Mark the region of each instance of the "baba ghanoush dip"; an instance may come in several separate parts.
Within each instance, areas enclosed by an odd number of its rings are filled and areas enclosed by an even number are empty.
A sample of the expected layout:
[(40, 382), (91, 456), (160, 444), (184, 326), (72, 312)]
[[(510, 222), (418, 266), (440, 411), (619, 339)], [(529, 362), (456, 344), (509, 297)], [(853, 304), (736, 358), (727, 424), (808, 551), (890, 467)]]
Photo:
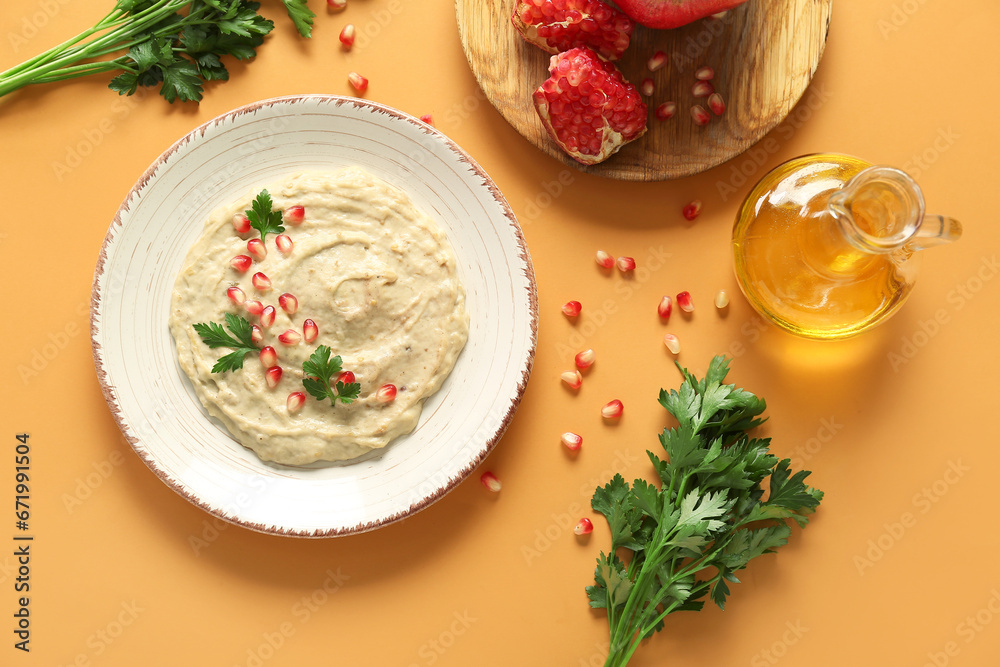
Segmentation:
[[(258, 191), (214, 212), (187, 256), (176, 281), (171, 304), (170, 325), (180, 364), (208, 412), (223, 422), (231, 434), (263, 460), (293, 465), (351, 459), (385, 445), (415, 428), (425, 399), (443, 386), (468, 338), (469, 320), (452, 246), (434, 221), (417, 209), (406, 194), (357, 167), (328, 172), (301, 172), (266, 187), (276, 211), (284, 211), (284, 238), (269, 232), (261, 248), (259, 230), (237, 231), (248, 226), (244, 217)], [(314, 398), (303, 386), (303, 365), (319, 346), (328, 346), (360, 385), (359, 396), (350, 404)], [(213, 364), (232, 349), (208, 347), (194, 327), (195, 323), (226, 323), (226, 313), (238, 315), (257, 328), (254, 351), (246, 355), (242, 368), (212, 373)], [(266, 345), (274, 349), (276, 361), (257, 354)], [(268, 376), (267, 362), (282, 368)]]

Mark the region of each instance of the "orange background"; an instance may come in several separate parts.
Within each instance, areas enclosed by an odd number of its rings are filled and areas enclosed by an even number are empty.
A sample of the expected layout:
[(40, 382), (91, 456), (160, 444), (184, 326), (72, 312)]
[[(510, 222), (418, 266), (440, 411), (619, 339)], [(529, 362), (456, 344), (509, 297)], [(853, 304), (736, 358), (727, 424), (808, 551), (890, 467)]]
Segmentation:
[[(697, 304), (693, 319), (674, 316), (668, 327), (683, 340), (682, 361), (700, 375), (714, 353), (738, 353), (730, 378), (768, 400), (775, 451), (814, 471), (812, 482), (828, 494), (813, 523), (778, 553), (751, 564), (726, 609), (678, 615), (636, 654), (634, 666), (996, 665), (1000, 656), (1000, 534), (995, 530), (998, 453), (995, 382), (999, 375), (996, 193), (1000, 137), (995, 115), (1000, 6), (988, 0), (866, 2), (837, 0), (826, 54), (811, 87), (787, 124), (770, 135), (775, 151), (744, 155), (701, 176), (658, 184), (615, 183), (566, 169), (522, 140), (482, 98), (460, 47), (451, 0), (354, 0), (342, 15), (319, 10), (313, 40), (300, 40), (275, 0), (262, 9), (278, 26), (251, 65), (231, 65), (232, 81), (210, 88), (201, 106), (119, 98), (105, 88), (107, 76), (42, 87), (0, 100), (0, 192), (4, 193), (0, 241), (6, 285), (0, 477), (0, 593), (0, 665), (73, 665), (600, 665), (608, 634), (604, 617), (588, 609), (583, 589), (609, 536), (602, 519), (590, 539), (577, 540), (570, 526), (587, 514), (593, 487), (615, 473), (651, 475), (644, 453), (668, 419), (655, 402), (658, 390), (678, 383), (654, 309), (662, 295), (690, 289)], [(535, 371), (510, 430), (486, 464), (505, 484), (494, 498), (472, 477), (426, 511), (385, 529), (341, 539), (310, 541), (261, 535), (217, 522), (167, 489), (130, 451), (110, 416), (95, 377), (88, 335), (88, 307), (94, 263), (109, 222), (135, 179), (171, 143), (197, 125), (236, 106), (272, 96), (313, 92), (349, 94), (348, 70), (370, 77), (369, 98), (417, 115), (428, 113), (494, 177), (523, 224), (537, 273), (541, 317)], [(850, 343), (802, 343), (759, 323), (735, 288), (727, 242), (739, 199), (766, 170), (793, 155), (831, 149), (906, 168), (922, 183), (930, 208), (962, 219), (967, 233), (957, 245), (929, 251), (908, 306), (883, 327)], [(5, 0), (0, 23), (0, 70), (13, 65), (95, 23), (111, 0)], [(14, 650), (13, 459), (17, 432), (29, 432), (32, 451), (31, 654)], [(599, 358), (578, 396), (569, 395), (557, 378), (583, 347), (594, 347)], [(633, 256), (646, 271), (631, 281), (601, 275), (592, 260), (596, 249)], [(598, 408), (615, 396), (627, 405), (620, 425), (603, 425)], [(336, 34), (350, 20), (360, 31), (354, 52), (342, 54)], [(575, 460), (558, 443), (563, 430), (577, 430), (586, 441)], [(558, 311), (569, 298), (583, 301), (584, 313), (575, 328)], [(720, 287), (734, 295), (727, 315), (719, 316), (710, 301)], [(693, 225), (680, 218), (681, 207), (698, 197), (705, 209)], [(720, 184), (735, 186), (739, 194), (720, 197)], [(751, 175), (741, 184), (733, 168)]]

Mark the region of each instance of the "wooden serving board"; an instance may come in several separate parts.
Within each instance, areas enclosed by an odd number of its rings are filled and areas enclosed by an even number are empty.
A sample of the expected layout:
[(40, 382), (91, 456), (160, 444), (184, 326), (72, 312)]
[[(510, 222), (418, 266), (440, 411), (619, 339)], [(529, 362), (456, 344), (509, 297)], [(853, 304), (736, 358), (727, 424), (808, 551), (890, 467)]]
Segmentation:
[[(601, 164), (587, 167), (569, 158), (548, 136), (534, 109), (531, 94), (548, 76), (549, 54), (523, 40), (509, 21), (517, 0), (455, 0), (461, 41), (473, 72), (488, 99), (513, 127), (541, 150), (581, 170), (616, 179), (646, 181), (672, 179), (699, 173), (741, 154), (782, 121), (804, 93), (822, 57), (830, 21), (833, 0), (750, 0), (719, 19), (704, 19), (674, 30), (653, 30), (637, 25), (629, 48), (618, 65), (628, 80), (638, 87), (644, 77), (653, 77), (657, 91), (646, 101), (650, 108), (649, 132)], [(696, 68), (711, 65), (716, 73), (713, 85), (726, 98), (727, 112), (703, 128), (694, 124), (689, 108), (697, 102), (707, 109), (706, 100), (695, 100), (691, 93)], [(664, 101), (676, 101), (678, 109), (674, 118), (662, 122), (654, 117), (653, 110)], [(667, 65), (652, 75), (647, 68), (647, 59), (659, 49), (671, 56)]]

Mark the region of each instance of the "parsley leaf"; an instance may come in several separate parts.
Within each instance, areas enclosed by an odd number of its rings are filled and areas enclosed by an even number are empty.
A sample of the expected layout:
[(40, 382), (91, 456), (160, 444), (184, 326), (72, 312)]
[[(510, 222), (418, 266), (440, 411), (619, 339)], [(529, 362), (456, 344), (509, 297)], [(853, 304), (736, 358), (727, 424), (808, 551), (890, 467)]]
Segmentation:
[(316, 399), (322, 401), (329, 398), (334, 407), (338, 400), (346, 404), (352, 403), (358, 396), (360, 392), (360, 383), (346, 383), (338, 381), (331, 385), (331, 378), (335, 378), (342, 370), (342, 358), (338, 355), (331, 358), (332, 352), (328, 346), (319, 346), (302, 366), (304, 375), (303, 384), (307, 391)]
[(245, 357), (252, 352), (258, 351), (251, 338), (251, 324), (244, 318), (231, 313), (225, 313), (226, 326), (232, 334), (227, 333), (222, 325), (213, 322), (192, 324), (194, 328), (204, 343), (213, 349), (221, 347), (234, 348), (234, 351), (220, 358), (213, 367), (211, 372), (216, 373), (242, 369)]
[(307, 5), (307, 0), (282, 0), (288, 14), (300, 35), (307, 38), (311, 37), (311, 32), (313, 24), (313, 20), (316, 15)]
[(268, 233), (280, 234), (286, 230), (282, 225), (282, 211), (272, 211), (273, 202), (266, 188), (260, 192), (252, 203), (251, 209), (244, 211), (252, 227), (260, 232), (261, 241), (264, 241)]
[(598, 557), (593, 584), (586, 589), (590, 607), (606, 609), (611, 637), (607, 665), (625, 666), (641, 641), (663, 628), (666, 616), (677, 611), (702, 609), (706, 595), (723, 610), (730, 591), (729, 583), (740, 583), (735, 574), (754, 559), (785, 545), (791, 533), (790, 520), (804, 528), (824, 494), (806, 485), (807, 471), (791, 472), (789, 459), (779, 460), (769, 453), (770, 439), (751, 437), (748, 432), (763, 422), (764, 401), (744, 390), (724, 383), (729, 361), (722, 355), (713, 359), (704, 377), (700, 380), (678, 365), (684, 378), (678, 390), (660, 391), (660, 402), (679, 423), (659, 435), (665, 458), (647, 451), (661, 486), (637, 478), (630, 486), (619, 474), (595, 490), (591, 507), (606, 517), (611, 530), (611, 551)]

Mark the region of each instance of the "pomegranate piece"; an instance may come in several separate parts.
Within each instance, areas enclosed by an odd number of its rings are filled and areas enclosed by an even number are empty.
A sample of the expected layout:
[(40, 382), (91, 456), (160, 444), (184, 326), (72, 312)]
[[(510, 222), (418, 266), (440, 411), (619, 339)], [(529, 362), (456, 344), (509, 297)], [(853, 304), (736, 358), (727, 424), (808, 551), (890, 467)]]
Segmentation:
[(655, 72), (662, 68), (666, 64), (667, 56), (663, 51), (657, 51), (647, 62), (647, 67), (650, 72)]
[(275, 242), (276, 246), (281, 253), (287, 255), (292, 251), (294, 244), (290, 237), (284, 234), (276, 235)]
[(260, 301), (256, 300), (247, 300), (244, 304), (245, 308), (249, 314), (258, 316), (262, 314), (264, 307)]
[(235, 304), (240, 305), (246, 301), (246, 297), (244, 291), (238, 287), (234, 286), (227, 289), (227, 295), (230, 300)]
[(419, 119), (427, 125), (434, 126), (433, 118), (431, 114), (426, 114), (419, 117)]
[(710, 109), (715, 115), (720, 116), (726, 111), (726, 105), (724, 99), (719, 93), (715, 92), (710, 95), (707, 101)]
[(635, 87), (625, 79), (613, 63), (601, 61), (593, 51), (585, 48), (577, 48), (552, 57), (549, 68), (551, 76), (532, 95), (538, 115), (549, 134), (570, 157), (586, 165), (599, 163), (611, 156), (624, 145), (642, 136), (646, 132), (647, 108)]
[(272, 287), (271, 281), (267, 275), (261, 272), (257, 272), (252, 276), (251, 281), (256, 290), (260, 292), (264, 292), (269, 291)]
[(351, 86), (358, 92), (363, 93), (367, 90), (369, 83), (367, 78), (355, 72), (350, 72), (348, 76), (348, 80)]
[(713, 68), (709, 66), (704, 66), (695, 71), (695, 77), (697, 80), (706, 81), (713, 80), (715, 73)]
[(267, 386), (271, 389), (276, 388), (282, 378), (283, 372), (282, 368), (279, 366), (271, 366), (265, 373), (265, 378)]
[(562, 444), (570, 451), (578, 451), (582, 446), (583, 438), (579, 435), (572, 432), (564, 432), (560, 439)]
[(273, 325), (276, 315), (276, 311), (274, 307), (269, 305), (262, 309), (260, 316), (260, 325), (263, 327), (268, 328)]
[(261, 328), (257, 325), (251, 325), (251, 341), (254, 343), (259, 343), (263, 341), (263, 332)]
[(375, 394), (375, 399), (380, 403), (390, 403), (396, 398), (397, 390), (396, 386), (392, 384), (385, 384), (378, 389)]
[(623, 404), (619, 399), (614, 399), (606, 404), (601, 411), (602, 417), (606, 419), (616, 419), (622, 416), (624, 408)]
[(231, 266), (240, 273), (245, 273), (250, 267), (252, 262), (252, 258), (246, 255), (236, 255), (230, 262)]
[(672, 311), (672, 300), (670, 296), (664, 296), (659, 304), (657, 308), (657, 312), (660, 318), (664, 320), (668, 320)]
[(654, 112), (657, 119), (662, 120), (666, 120), (673, 117), (676, 113), (677, 107), (676, 103), (672, 101), (668, 101), (658, 106)]
[(292, 329), (288, 329), (283, 333), (278, 336), (279, 341), (284, 345), (289, 346), (297, 345), (301, 340), (301, 335), (296, 331)]
[(632, 257), (622, 256), (616, 260), (616, 265), (620, 272), (624, 273), (628, 273), (632, 271), (637, 267), (635, 261)]
[(698, 80), (692, 87), (692, 95), (696, 98), (706, 98), (713, 94), (715, 91), (713, 84), (708, 81), (702, 80)]
[(350, 371), (343, 371), (338, 374), (335, 383), (351, 384), (356, 382), (356, 377), (354, 373)]
[(294, 315), (298, 310), (299, 305), (296, 297), (289, 293), (282, 293), (279, 297), (278, 301), (281, 308), (290, 315)]
[(276, 350), (271, 346), (265, 346), (260, 351), (259, 356), (262, 366), (266, 369), (276, 366), (278, 360)]
[(587, 349), (575, 355), (575, 365), (582, 370), (590, 367), (596, 362), (596, 355), (593, 349)]
[(484, 487), (492, 492), (497, 493), (502, 489), (502, 485), (499, 479), (490, 470), (481, 475), (480, 480)]
[(679, 354), (680, 350), (680, 343), (678, 338), (674, 335), (669, 333), (664, 335), (664, 343), (667, 348), (671, 353), (675, 355)]
[(510, 21), (525, 40), (538, 46), (548, 53), (557, 54), (578, 47), (588, 47), (594, 50), (601, 59), (612, 61), (618, 60), (627, 48), (634, 28), (633, 22), (623, 13), (600, 0), (518, 0)]
[(235, 231), (240, 234), (249, 232), (251, 228), (251, 224), (245, 213), (237, 213), (233, 215), (232, 223)]
[(564, 383), (571, 389), (579, 389), (582, 385), (582, 376), (578, 369), (575, 371), (567, 371), (562, 373), (560, 377), (563, 383)]
[(289, 413), (293, 414), (302, 409), (306, 399), (304, 392), (291, 392), (286, 399), (286, 407)]
[(730, 300), (728, 293), (724, 290), (719, 290), (715, 297), (714, 303), (717, 309), (722, 310), (729, 306)]
[(580, 536), (592, 533), (594, 528), (592, 521), (588, 518), (585, 517), (580, 519), (574, 529), (574, 534)]
[(700, 214), (702, 207), (702, 202), (699, 200), (694, 200), (683, 207), (682, 214), (685, 219), (689, 221), (694, 221)]
[(696, 125), (701, 126), (707, 125), (709, 123), (710, 119), (709, 113), (700, 105), (694, 105), (691, 109), (691, 115)]
[(247, 247), (248, 252), (256, 259), (260, 261), (266, 258), (267, 254), (266, 246), (264, 244), (259, 238), (248, 240)]
[(640, 85), (640, 91), (642, 95), (646, 97), (650, 97), (654, 94), (655, 90), (655, 83), (653, 79), (648, 77), (644, 78)]
[(312, 319), (306, 319), (303, 323), (303, 334), (304, 340), (308, 343), (314, 343), (319, 333), (318, 327)]
[(686, 313), (691, 313), (694, 309), (693, 299), (688, 291), (684, 291), (676, 294), (676, 301), (681, 310)]
[(598, 250), (596, 253), (596, 263), (601, 267), (605, 269), (611, 269), (615, 263), (615, 258), (603, 250)]
[(347, 0), (327, 0), (327, 5), (330, 10), (336, 12), (344, 10), (347, 6)]
[(339, 36), (339, 39), (345, 50), (349, 50), (353, 47), (356, 37), (356, 32), (354, 24), (347, 24), (342, 30)]
[(626, 14), (637, 22), (648, 27), (658, 29), (671, 29), (688, 24), (696, 20), (721, 13), (744, 3), (747, 0), (615, 0), (618, 7)]
[(582, 304), (578, 301), (570, 301), (562, 306), (562, 311), (565, 316), (572, 318), (578, 317), (582, 310)]

